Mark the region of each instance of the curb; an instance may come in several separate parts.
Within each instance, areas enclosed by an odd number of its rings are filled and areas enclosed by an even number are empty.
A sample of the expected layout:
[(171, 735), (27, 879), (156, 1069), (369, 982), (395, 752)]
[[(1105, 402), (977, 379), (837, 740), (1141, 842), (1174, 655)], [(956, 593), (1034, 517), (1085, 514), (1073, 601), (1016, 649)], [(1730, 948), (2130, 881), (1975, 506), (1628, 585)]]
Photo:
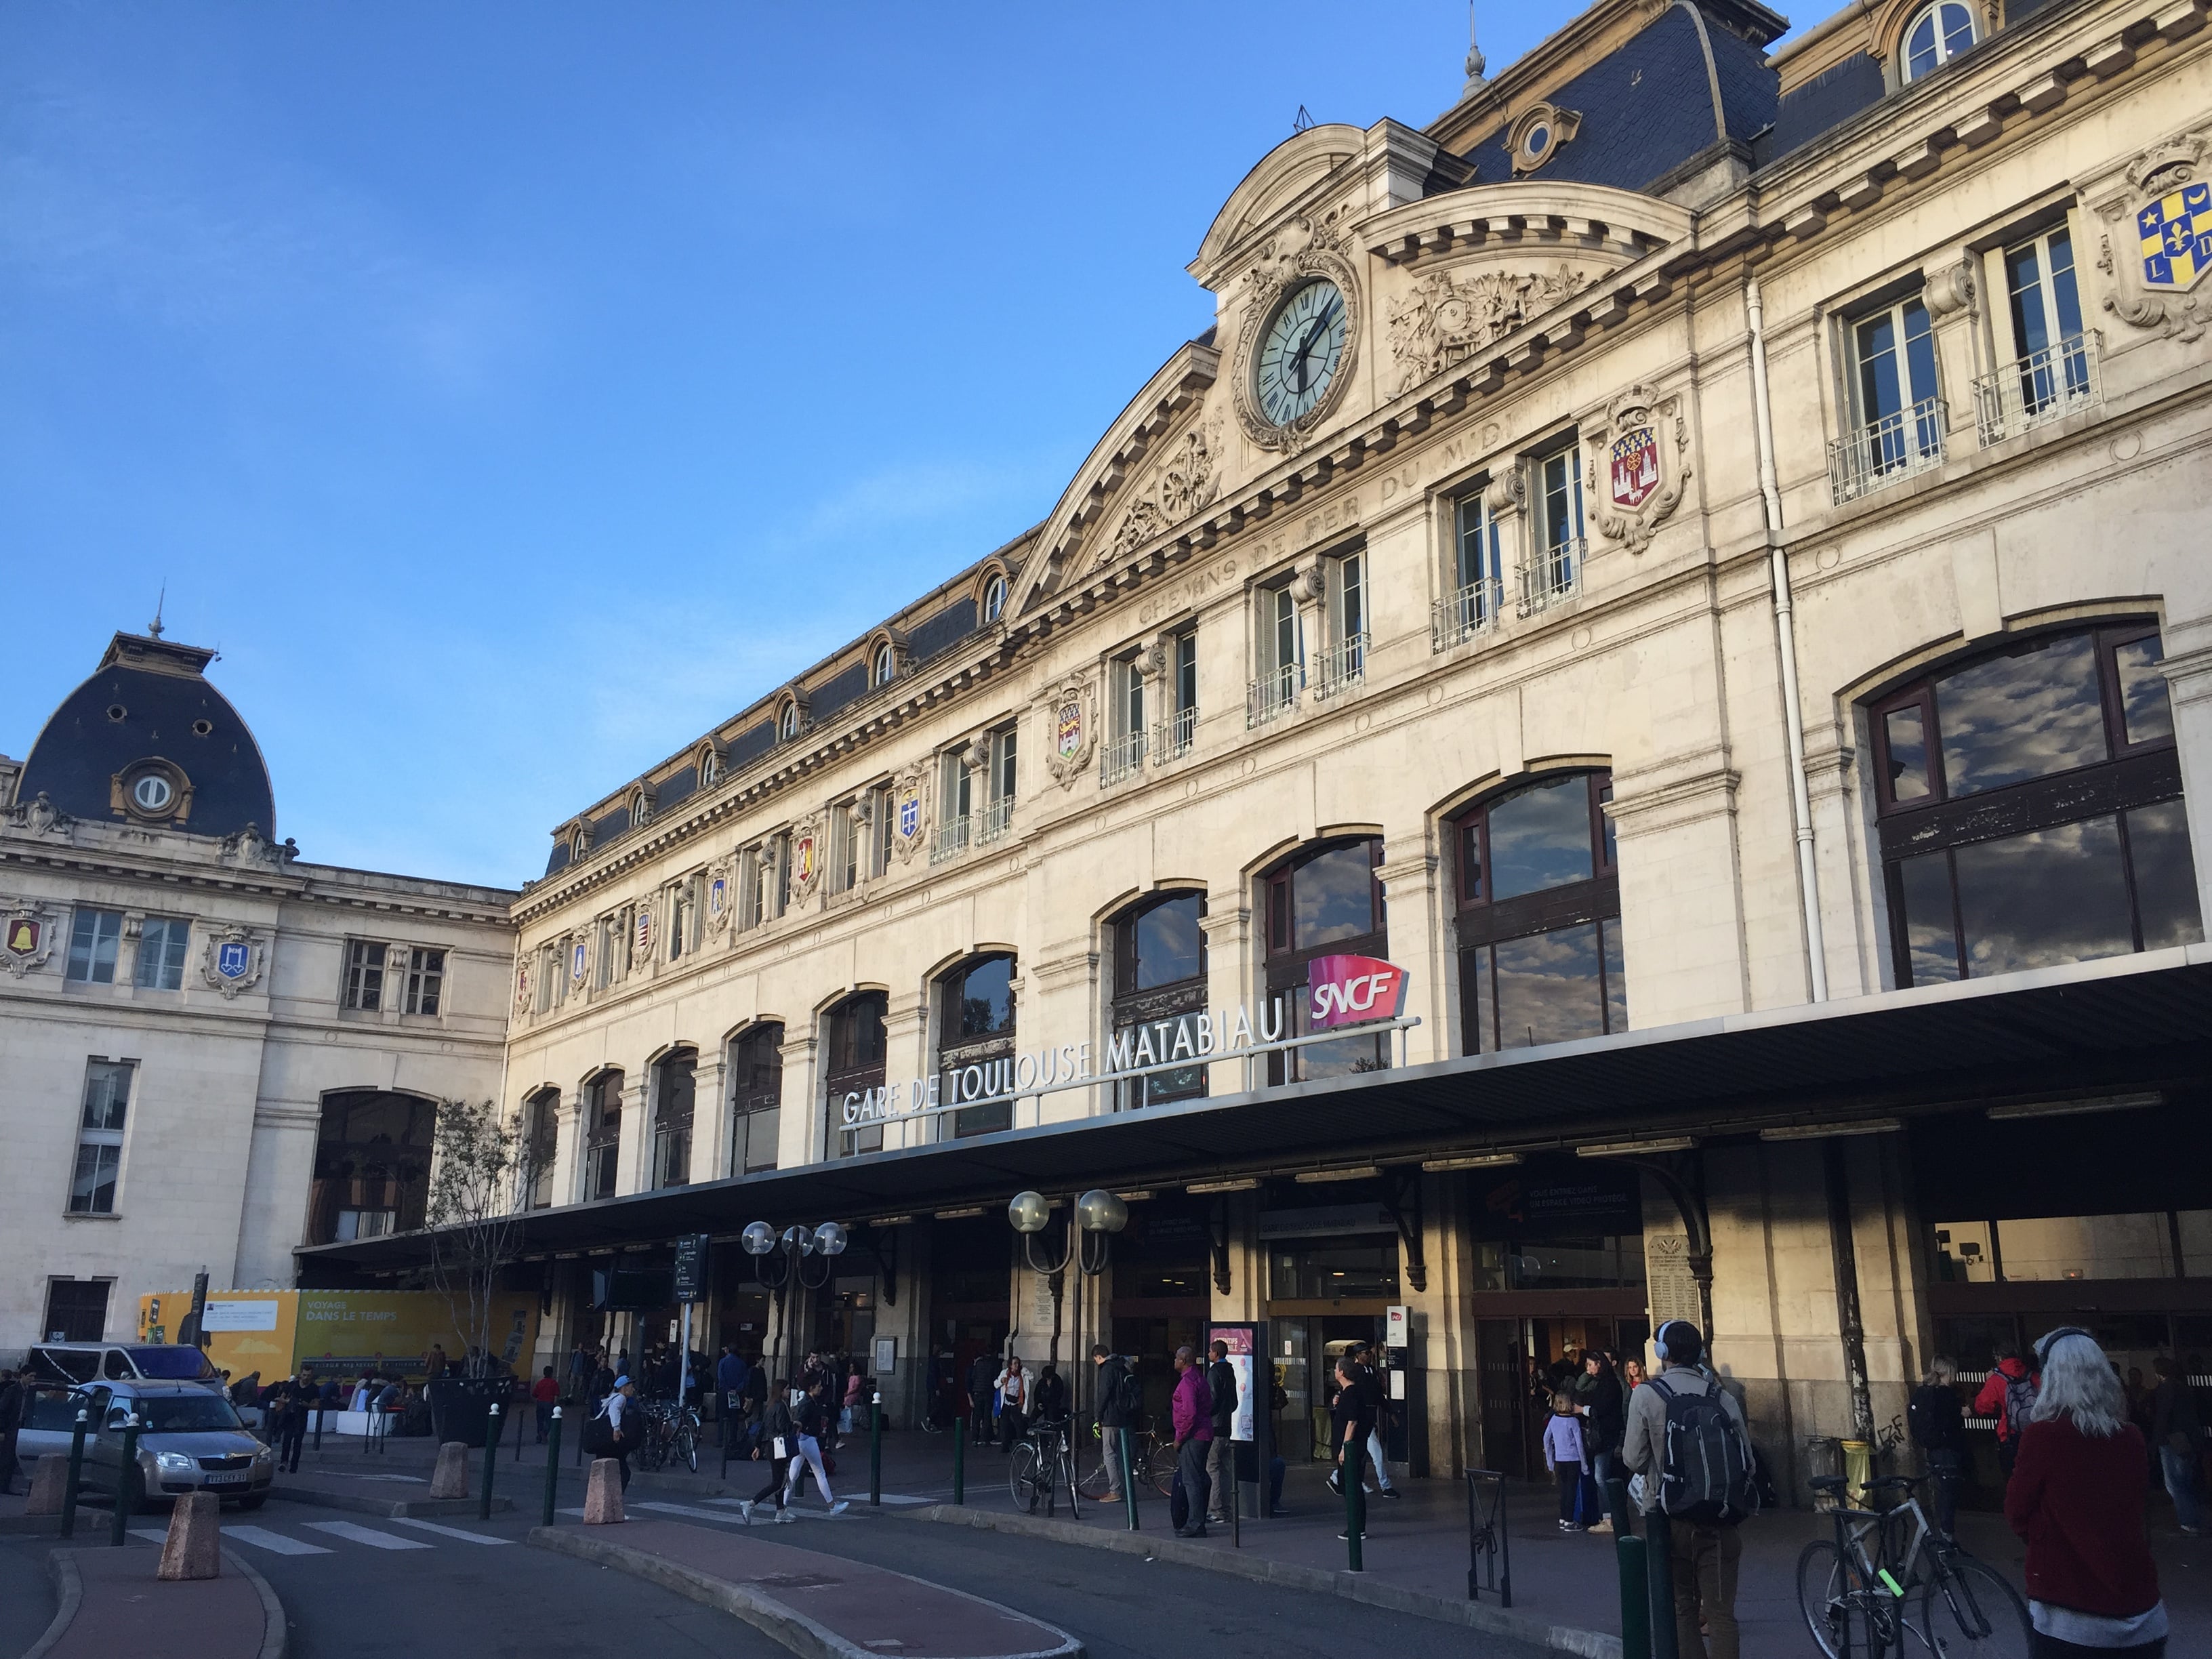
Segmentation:
[(1511, 1610), (1401, 1589), (1366, 1574), (1297, 1565), (1246, 1553), (1221, 1551), (1154, 1534), (1089, 1528), (1068, 1522), (945, 1504), (902, 1510), (901, 1517), (1028, 1536), (1150, 1558), (1261, 1582), (1331, 1595), (1369, 1605), (1506, 1637), (1585, 1659), (1624, 1659), (1621, 1638), (1607, 1633), (1553, 1622)]
[(60, 1516), (35, 1516), (16, 1515), (0, 1517), (0, 1536), (35, 1535), (49, 1533), (58, 1534)]
[(71, 1552), (58, 1551), (49, 1556), (49, 1567), (56, 1583), (58, 1604), (55, 1614), (43, 1635), (26, 1652), (21, 1659), (40, 1659), (64, 1638), (81, 1606), (82, 1593), (82, 1577)]
[[(388, 1519), (474, 1515), (481, 1509), (478, 1498), (392, 1500), (370, 1498), (350, 1492), (312, 1488), (272, 1486), (266, 1493), (270, 1499), (314, 1504), (318, 1506), (371, 1515)], [(512, 1498), (495, 1496), (492, 1507), (495, 1513), (511, 1511), (514, 1505)]]
[(264, 1617), (264, 1635), (256, 1659), (286, 1659), (289, 1643), (289, 1620), (278, 1599), (266, 1578), (235, 1552), (224, 1550), (222, 1556), (226, 1567), (236, 1571), (253, 1586), (260, 1600)]
[[(526, 1543), (627, 1573), (730, 1614), (763, 1632), (802, 1659), (882, 1659), (882, 1652), (852, 1643), (802, 1614), (738, 1583), (716, 1577), (652, 1554), (605, 1540), (579, 1536), (573, 1529), (538, 1527), (528, 1532)], [(1062, 1637), (1060, 1645), (1019, 1656), (996, 1656), (994, 1659), (1086, 1659), (1086, 1650), (1078, 1638), (1012, 1608), (941, 1585), (932, 1585), (943, 1593), (957, 1595)]]

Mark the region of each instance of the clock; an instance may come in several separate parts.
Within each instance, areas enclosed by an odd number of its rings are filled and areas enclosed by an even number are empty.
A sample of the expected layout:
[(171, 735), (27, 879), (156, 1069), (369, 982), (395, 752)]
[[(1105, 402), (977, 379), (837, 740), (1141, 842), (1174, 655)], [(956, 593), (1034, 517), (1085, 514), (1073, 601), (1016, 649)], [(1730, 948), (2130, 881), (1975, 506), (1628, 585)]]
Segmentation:
[(1255, 391), (1260, 415), (1274, 426), (1285, 428), (1312, 411), (1322, 402), (1344, 362), (1347, 339), (1347, 309), (1343, 294), (1334, 282), (1316, 277), (1296, 287), (1281, 300), (1263, 331), (1255, 366)]

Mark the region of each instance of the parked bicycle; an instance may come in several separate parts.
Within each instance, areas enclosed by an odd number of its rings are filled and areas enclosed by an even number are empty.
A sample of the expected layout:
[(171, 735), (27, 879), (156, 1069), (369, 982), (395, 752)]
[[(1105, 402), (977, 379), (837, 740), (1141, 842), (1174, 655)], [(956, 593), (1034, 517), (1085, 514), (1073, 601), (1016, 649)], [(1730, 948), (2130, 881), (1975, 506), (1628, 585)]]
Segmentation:
[[(1131, 1474), (1139, 1486), (1150, 1486), (1164, 1498), (1171, 1496), (1176, 1461), (1172, 1443), (1164, 1443), (1155, 1430), (1126, 1430), (1131, 1437)], [(1119, 1471), (1110, 1468), (1104, 1456), (1103, 1435), (1085, 1449), (1083, 1468), (1077, 1488), (1085, 1498), (1099, 1498), (1119, 1486)]]
[(1013, 1449), (1009, 1482), (1016, 1504), (1026, 1512), (1035, 1513), (1042, 1501), (1048, 1516), (1054, 1513), (1060, 1493), (1069, 1493), (1072, 1508), (1076, 1484), (1073, 1454), (1064, 1419), (1031, 1424), (1027, 1434)]
[(696, 1473), (698, 1467), (698, 1449), (702, 1436), (702, 1421), (696, 1410), (672, 1401), (652, 1401), (641, 1406), (642, 1429), (641, 1441), (632, 1457), (638, 1467), (649, 1471), (659, 1469), (672, 1460)]
[(1905, 1654), (1908, 1634), (1923, 1652), (1947, 1659), (2028, 1659), (2032, 1626), (2025, 1601), (2008, 1581), (1930, 1524), (1913, 1490), (1929, 1477), (1893, 1475), (1875, 1478), (1867, 1484), (1869, 1503), (1879, 1494), (1900, 1494), (1903, 1500), (1885, 1510), (1856, 1510), (1844, 1506), (1844, 1476), (1815, 1476), (1811, 1486), (1834, 1498), (1834, 1539), (1809, 1543), (1801, 1554), (1797, 1571), (1798, 1598), (1808, 1630), (1826, 1659), (1882, 1659), (1887, 1653)]

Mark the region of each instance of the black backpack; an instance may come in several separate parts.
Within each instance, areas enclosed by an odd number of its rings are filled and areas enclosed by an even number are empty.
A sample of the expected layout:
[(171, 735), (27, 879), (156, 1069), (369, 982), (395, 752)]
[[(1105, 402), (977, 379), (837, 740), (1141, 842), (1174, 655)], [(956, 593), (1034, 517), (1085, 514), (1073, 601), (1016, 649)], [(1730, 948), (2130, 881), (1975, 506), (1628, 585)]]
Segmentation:
[(613, 1395), (601, 1401), (597, 1411), (585, 1423), (582, 1432), (582, 1449), (585, 1453), (594, 1456), (610, 1455), (614, 1450), (615, 1430), (607, 1410)]
[(1124, 1364), (1120, 1378), (1115, 1386), (1115, 1401), (1121, 1413), (1129, 1423), (1134, 1424), (1141, 1418), (1145, 1404), (1145, 1392), (1143, 1382), (1133, 1368)]
[(1716, 1382), (1699, 1393), (1677, 1392), (1659, 1377), (1648, 1382), (1667, 1401), (1658, 1507), (1670, 1517), (1696, 1525), (1735, 1525), (1757, 1510), (1749, 1448)]

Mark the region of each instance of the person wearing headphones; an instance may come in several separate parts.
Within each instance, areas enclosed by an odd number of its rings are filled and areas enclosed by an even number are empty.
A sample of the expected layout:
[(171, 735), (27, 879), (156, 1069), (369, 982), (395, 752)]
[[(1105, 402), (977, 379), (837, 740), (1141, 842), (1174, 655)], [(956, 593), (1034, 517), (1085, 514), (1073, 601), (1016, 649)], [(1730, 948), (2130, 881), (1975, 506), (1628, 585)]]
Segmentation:
[[(1747, 1475), (1753, 1459), (1740, 1404), (1699, 1367), (1705, 1346), (1702, 1333), (1688, 1320), (1665, 1321), (1655, 1337), (1661, 1373), (1630, 1395), (1621, 1461), (1643, 1479), (1643, 1510), (1667, 1513), (1678, 1652), (1685, 1659), (1739, 1659), (1741, 1641), (1735, 1608), (1741, 1543), (1735, 1505), (1681, 1504), (1686, 1472), (1668, 1465), (1669, 1404), (1691, 1401), (1688, 1412), (1677, 1404), (1677, 1414), (1700, 1419), (1715, 1432), (1732, 1431), (1737, 1442), (1737, 1468)], [(1749, 1492), (1734, 1488), (1726, 1495), (1738, 1504), (1748, 1500)], [(1711, 1395), (1718, 1403), (1717, 1413), (1702, 1397)], [(1710, 1476), (1721, 1464), (1696, 1471)]]

